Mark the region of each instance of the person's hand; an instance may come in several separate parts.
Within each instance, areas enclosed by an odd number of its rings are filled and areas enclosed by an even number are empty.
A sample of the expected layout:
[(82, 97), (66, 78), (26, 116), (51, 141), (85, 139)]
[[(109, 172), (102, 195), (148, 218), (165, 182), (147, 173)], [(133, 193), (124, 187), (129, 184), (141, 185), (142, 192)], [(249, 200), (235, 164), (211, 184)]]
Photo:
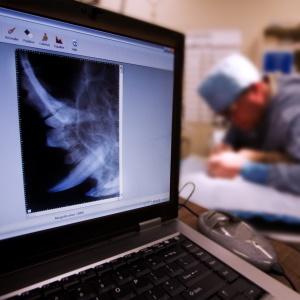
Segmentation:
[(236, 177), (240, 172), (243, 166), (248, 160), (237, 152), (229, 151), (225, 151), (227, 152), (222, 152), (218, 154), (215, 154), (210, 157), (208, 161), (208, 174), (213, 177), (217, 177), (226, 178), (230, 179)]

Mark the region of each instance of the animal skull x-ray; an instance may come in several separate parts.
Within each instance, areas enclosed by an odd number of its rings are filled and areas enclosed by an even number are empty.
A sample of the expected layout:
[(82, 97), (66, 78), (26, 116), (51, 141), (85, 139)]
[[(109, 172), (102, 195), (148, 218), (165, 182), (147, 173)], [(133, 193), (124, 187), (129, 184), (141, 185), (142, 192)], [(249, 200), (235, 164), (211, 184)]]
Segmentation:
[(120, 102), (119, 88), (120, 70), (120, 65), (65, 56), (17, 49), (16, 57), (21, 141), (27, 212), (33, 212), (40, 211), (120, 196), (119, 126)]

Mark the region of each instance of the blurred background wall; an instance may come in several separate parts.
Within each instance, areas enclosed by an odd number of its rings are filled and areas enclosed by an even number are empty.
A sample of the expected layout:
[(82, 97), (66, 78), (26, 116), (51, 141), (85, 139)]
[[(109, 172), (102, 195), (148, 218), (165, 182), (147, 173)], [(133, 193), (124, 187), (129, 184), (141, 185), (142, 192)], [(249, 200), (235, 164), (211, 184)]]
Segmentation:
[(257, 42), (261, 35), (263, 29), (267, 26), (273, 23), (300, 22), (300, 0), (254, 0), (250, 1), (236, 0), (124, 0), (101, 0), (101, 7), (117, 11), (122, 7), (125, 14), (141, 19), (184, 32), (196, 29), (215, 29), (236, 28), (241, 31), (243, 38), (242, 50), (251, 57), (255, 56), (257, 46)]
[[(186, 34), (188, 42), (186, 48), (186, 57), (184, 87), (184, 106), (182, 138), (182, 157), (192, 153), (203, 155), (208, 153), (211, 141), (216, 128), (214, 116), (199, 97), (196, 92), (197, 85), (201, 78), (214, 62), (229, 52), (235, 50), (241, 51), (254, 61), (258, 67), (262, 68), (262, 59), (264, 51), (275, 46), (269, 44), (263, 33), (271, 26), (298, 26), (300, 22), (300, 0), (255, 0), (249, 1), (233, 0), (85, 0), (103, 8), (123, 13), (127, 15), (180, 31)], [(276, 44), (275, 47), (293, 49), (295, 42), (284, 40)], [(212, 35), (203, 42), (203, 35), (211, 34), (220, 31), (217, 43)], [(228, 45), (228, 39), (232, 41)], [(212, 46), (210, 40), (214, 40)], [(197, 45), (193, 46), (193, 40)], [(200, 55), (203, 59), (199, 59)]]

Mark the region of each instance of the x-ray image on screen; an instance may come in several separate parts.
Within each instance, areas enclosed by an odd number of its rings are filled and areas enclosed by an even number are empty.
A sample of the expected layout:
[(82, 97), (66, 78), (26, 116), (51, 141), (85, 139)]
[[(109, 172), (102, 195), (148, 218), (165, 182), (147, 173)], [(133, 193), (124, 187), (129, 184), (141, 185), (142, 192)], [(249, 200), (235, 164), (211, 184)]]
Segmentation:
[(119, 115), (120, 97), (119, 93), (120, 69), (119, 65), (64, 56), (18, 49), (16, 53), (16, 60), (21, 142), (26, 204), (27, 213), (39, 212), (79, 204), (84, 204), (104, 199), (113, 198), (120, 196), (119, 127)]

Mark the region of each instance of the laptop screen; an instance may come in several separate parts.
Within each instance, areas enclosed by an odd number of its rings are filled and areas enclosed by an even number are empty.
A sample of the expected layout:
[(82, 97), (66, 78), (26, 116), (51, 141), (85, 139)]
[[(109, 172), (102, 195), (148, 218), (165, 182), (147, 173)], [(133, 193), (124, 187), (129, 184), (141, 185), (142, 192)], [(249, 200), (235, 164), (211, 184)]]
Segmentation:
[(0, 69), (1, 93), (0, 126), (0, 179), (1, 202), (0, 217), (0, 240), (114, 214), (169, 201), (171, 156), (173, 85), (174, 77), (174, 52), (172, 48), (35, 16), (0, 8)]

